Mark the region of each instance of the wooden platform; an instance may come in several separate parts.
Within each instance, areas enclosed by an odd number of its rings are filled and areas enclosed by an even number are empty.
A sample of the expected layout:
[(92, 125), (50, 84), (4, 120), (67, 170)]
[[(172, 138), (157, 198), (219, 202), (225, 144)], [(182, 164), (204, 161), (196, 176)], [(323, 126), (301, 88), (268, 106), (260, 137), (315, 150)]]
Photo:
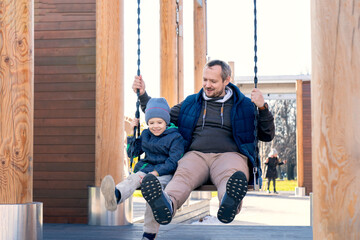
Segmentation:
[[(179, 224), (171, 224), (167, 225), (161, 226), (157, 240), (216, 240), (236, 240), (240, 239), (253, 240), (277, 240), (281, 239), (288, 240), (295, 240), (300, 239), (305, 240), (312, 239), (312, 228), (309, 226), (250, 226), (228, 225), (201, 225)], [(100, 226), (91, 226), (83, 224), (44, 224), (44, 235), (43, 240), (59, 240), (63, 239), (70, 240), (97, 240), (101, 239), (112, 240), (126, 240), (141, 239), (142, 233), (142, 224), (136, 224), (125, 226), (106, 227)]]

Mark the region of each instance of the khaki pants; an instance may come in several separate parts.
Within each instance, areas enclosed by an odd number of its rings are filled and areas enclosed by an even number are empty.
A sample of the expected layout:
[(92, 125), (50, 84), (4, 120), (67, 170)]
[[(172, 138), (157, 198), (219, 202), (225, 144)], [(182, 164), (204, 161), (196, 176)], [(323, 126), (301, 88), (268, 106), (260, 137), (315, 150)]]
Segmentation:
[(174, 215), (177, 208), (178, 210), (187, 199), (193, 190), (207, 182), (209, 178), (216, 187), (218, 191), (218, 197), (220, 202), (225, 193), (227, 181), (232, 174), (238, 171), (242, 171), (246, 176), (249, 181), (249, 169), (247, 163), (247, 157), (237, 152), (217, 153), (203, 153), (196, 151), (188, 151), (178, 163), (178, 167), (172, 179), (165, 188), (165, 192), (169, 195), (173, 203), (174, 209)]
[[(120, 191), (121, 195), (121, 200), (119, 204), (121, 203), (132, 195), (136, 189), (140, 187), (141, 183), (141, 179), (147, 174), (145, 173), (140, 171), (130, 175), (123, 181), (116, 185), (116, 188)], [(146, 203), (144, 218), (144, 220), (143, 231), (149, 233), (158, 233), (160, 225), (154, 218), (152, 211), (150, 206)], [(172, 175), (165, 175), (157, 177), (161, 184), (163, 188), (168, 184), (172, 177)]]

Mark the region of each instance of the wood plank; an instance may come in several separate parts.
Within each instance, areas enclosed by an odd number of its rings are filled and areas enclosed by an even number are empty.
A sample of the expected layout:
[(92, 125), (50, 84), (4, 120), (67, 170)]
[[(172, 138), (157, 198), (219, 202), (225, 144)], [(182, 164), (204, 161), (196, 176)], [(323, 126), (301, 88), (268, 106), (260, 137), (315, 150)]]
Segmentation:
[[(41, 110), (55, 110), (74, 109), (80, 109), (85, 110), (87, 109), (91, 110), (95, 110), (95, 103), (94, 101), (84, 100), (66, 100), (62, 101), (35, 101), (34, 104), (36, 110), (34, 111)], [(34, 117), (38, 116), (36, 113)]]
[(93, 38), (89, 38), (87, 39), (58, 39), (40, 40), (35, 41), (35, 47), (36, 49), (47, 48), (68, 48), (73, 47), (71, 48), (81, 47), (79, 48), (88, 47), (95, 47), (96, 41), (97, 40)]
[(41, 74), (43, 75), (38, 75), (37, 74), (35, 83), (54, 83), (59, 82), (63, 83), (70, 82), (95, 82), (95, 74), (63, 74), (59, 75), (45, 74)]
[(46, 145), (69, 144), (75, 145), (82, 144), (91, 144), (91, 145), (95, 144), (95, 137), (93, 136), (35, 136), (34, 139), (34, 144), (38, 145), (42, 145), (42, 144)]
[(36, 35), (38, 31), (65, 30), (96, 30), (96, 21), (83, 21), (65, 22), (60, 21), (56, 22), (37, 22), (35, 28), (35, 33)]
[[(86, 172), (94, 172), (95, 168), (95, 164), (93, 163), (86, 163), (88, 162), (82, 163), (76, 163), (72, 162), (64, 163), (65, 162), (59, 163), (36, 163), (38, 162), (34, 163), (34, 169), (36, 166), (37, 171), (57, 172), (61, 171), (62, 172), (75, 172), (79, 171)], [(65, 185), (59, 187), (62, 188), (72, 188), (71, 185), (67, 185), (67, 187), (66, 187), (66, 183), (64, 182)]]
[(80, 135), (95, 136), (95, 130), (93, 126), (83, 127), (84, 126), (64, 127), (47, 127), (36, 125), (35, 124), (34, 131), (34, 136), (56, 136), (60, 135), (65, 136), (73, 136)]
[(73, 56), (79, 56), (77, 57), (84, 56), (95, 56), (96, 52), (96, 50), (93, 46), (87, 47), (73, 47), (69, 46), (71, 47), (57, 47), (41, 48), (37, 48), (35, 54), (35, 60), (39, 57), (59, 57), (64, 56), (64, 57), (68, 56), (72, 57)]
[(63, 110), (59, 109), (55, 110), (51, 110), (47, 109), (45, 110), (35, 110), (34, 113), (34, 117), (35, 119), (48, 118), (95, 118), (95, 109), (79, 109)]
[(160, 37), (161, 41), (160, 46), (160, 76), (160, 96), (165, 98), (168, 102), (169, 106), (173, 106), (177, 104), (179, 99), (177, 90), (178, 88), (177, 60), (177, 45), (176, 22), (176, 1), (160, 1)]
[[(34, 172), (34, 180), (66, 180), (85, 181), (94, 181), (94, 172)], [(56, 198), (58, 198), (54, 195), (53, 197)]]
[(50, 57), (49, 56), (43, 57), (39, 57), (41, 56), (36, 57), (35, 62), (36, 66), (53, 66), (60, 65), (64, 66), (69, 65), (95, 65), (96, 61), (96, 59), (95, 55), (83, 56), (74, 55), (72, 56), (63, 56), (65, 57), (60, 56)]
[(95, 83), (74, 83), (68, 82), (70, 83), (36, 83), (34, 86), (34, 91), (37, 92), (72, 92), (91, 91), (95, 91), (96, 87)]
[(201, 5), (198, 4), (198, 0), (194, 0), (194, 21), (193, 19), (194, 25), (194, 92), (198, 92), (202, 88), (203, 72), (204, 67), (206, 63), (207, 46), (207, 42), (206, 11), (206, 4), (207, 4), (205, 0), (200, 0)]
[(359, 163), (360, 129), (359, 125), (360, 111), (358, 104), (360, 97), (360, 13), (360, 1), (345, 1), (315, 0), (311, 2), (312, 32), (312, 77), (311, 82), (312, 100), (312, 145), (313, 173), (320, 178), (313, 178), (314, 193), (313, 198), (313, 233), (314, 239), (360, 239), (360, 190)]
[(82, 145), (78, 144), (80, 145), (34, 145), (34, 151), (38, 153), (54, 153), (54, 154), (58, 153), (62, 154), (61, 153), (65, 154), (66, 153), (70, 154), (73, 153), (95, 153), (95, 145)]
[(87, 153), (85, 154), (78, 154), (80, 153), (72, 154), (67, 154), (69, 153), (63, 154), (52, 154), (44, 153), (46, 154), (35, 153), (34, 155), (34, 159), (37, 163), (46, 162), (54, 163), (59, 162), (63, 163), (64, 162), (73, 162), (71, 163), (80, 162), (86, 162), (91, 163), (95, 162), (95, 156), (96, 155)]
[[(64, 181), (60, 181), (52, 180), (54, 181), (44, 180), (38, 180), (34, 181), (34, 189), (54, 189), (52, 190), (59, 189), (87, 189), (89, 185), (93, 185), (93, 181), (68, 181), (62, 180)], [(55, 205), (60, 207), (63, 203), (64, 205), (62, 206), (67, 207), (66, 202), (62, 203), (62, 201), (58, 200), (58, 205)], [(70, 201), (66, 201), (72, 203), (75, 201), (70, 199)], [(86, 204), (82, 206), (86, 206), (87, 202), (82, 201), (84, 202), (81, 203)], [(77, 201), (77, 205), (81, 206), (79, 201)], [(58, 163), (58, 165), (62, 164), (63, 163)]]
[[(42, 198), (38, 198), (36, 197), (35, 201), (43, 202), (43, 206), (44, 208), (49, 207), (66, 207), (75, 208), (87, 206), (88, 202), (88, 199), (56, 199)], [(38, 184), (34, 182), (34, 186)]]
[(88, 198), (88, 189), (82, 189), (84, 190), (78, 189), (74, 189), (76, 190), (70, 189), (58, 189), (55, 191), (51, 189), (34, 189), (34, 195), (35, 195), (40, 198), (47, 198), (66, 199), (83, 199)]
[(83, 13), (81, 16), (80, 14), (68, 15), (61, 13), (54, 13), (50, 15), (35, 15), (35, 23), (40, 22), (56, 22), (61, 21), (65, 22), (67, 21), (71, 22), (76, 21), (95, 21), (95, 15), (92, 13)]
[(38, 92), (35, 96), (35, 101), (44, 100), (90, 100), (95, 100), (95, 91), (91, 91), (87, 92)]
[(105, 176), (109, 174), (113, 176), (115, 182), (119, 182), (125, 178), (124, 173), (124, 165), (122, 161), (113, 161), (117, 159), (123, 159), (124, 155), (124, 139), (124, 47), (124, 2), (117, 0), (106, 0), (108, 1), (96, 0), (96, 14), (97, 28), (96, 48), (97, 52), (96, 59), (96, 150), (95, 162), (96, 164), (95, 179), (95, 186), (100, 186), (101, 181)]
[(74, 119), (65, 118), (63, 119), (36, 119), (35, 118), (34, 123), (36, 126), (51, 127), (78, 127), (91, 126), (95, 126), (95, 120), (94, 118), (90, 118)]
[(35, 6), (38, 6), (39, 3), (48, 4), (61, 4), (59, 3), (63, 4), (72, 3), (76, 4), (75, 3), (79, 4), (88, 3), (93, 3), (97, 0), (34, 0), (35, 4)]
[(91, 73), (95, 74), (96, 73), (96, 69), (95, 65), (76, 65), (74, 66), (35, 66), (34, 71), (35, 69), (35, 74), (74, 74), (83, 73), (87, 74)]
[(35, 15), (49, 15), (53, 13), (62, 13), (66, 14), (73, 13), (79, 14), (86, 13), (95, 13), (96, 7), (95, 1), (91, 3), (80, 3), (82, 4), (76, 3), (58, 3), (54, 4), (44, 3), (37, 3), (36, 6), (35, 11)]
[(87, 38), (95, 38), (96, 36), (96, 31), (94, 30), (82, 30), (77, 29), (73, 30), (65, 30), (59, 31), (61, 30), (52, 31), (46, 30), (48, 31), (36, 31), (34, 36), (35, 40), (42, 39), (40, 40), (53, 39), (68, 39)]
[(44, 208), (44, 215), (51, 217), (52, 216), (74, 216), (74, 215), (78, 217), (79, 216), (87, 216), (88, 212), (88, 208), (64, 208), (66, 207), (59, 208), (55, 208), (48, 207)]
[(0, 167), (0, 204), (22, 204), (32, 202), (33, 198), (32, 190), (33, 162), (33, 102), (34, 98), (33, 89), (34, 80), (33, 69), (33, 44), (34, 46), (33, 34), (33, 3), (29, 0), (0, 1), (0, 59), (1, 61), (0, 68), (0, 155), (1, 162)]
[(43, 219), (45, 223), (57, 223), (74, 224), (87, 224), (88, 222), (88, 221), (87, 217), (76, 217), (72, 216), (62, 217), (61, 216), (51, 217), (43, 216)]

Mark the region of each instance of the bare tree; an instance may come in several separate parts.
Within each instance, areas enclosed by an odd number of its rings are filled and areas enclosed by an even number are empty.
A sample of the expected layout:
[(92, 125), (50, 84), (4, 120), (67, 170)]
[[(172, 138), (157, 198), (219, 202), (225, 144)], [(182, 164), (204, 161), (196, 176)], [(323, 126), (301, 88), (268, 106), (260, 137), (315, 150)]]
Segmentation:
[[(263, 162), (266, 160), (271, 149), (274, 148), (278, 151), (280, 160), (288, 160), (286, 165), (279, 166), (279, 177), (282, 178), (286, 175), (289, 180), (295, 179), (296, 175), (296, 99), (288, 99), (286, 100), (269, 100), (269, 107), (274, 116), (275, 126), (275, 135), (274, 140), (268, 143), (260, 142), (259, 146), (259, 150), (260, 156)], [(262, 168), (264, 169), (263, 173), (264, 175), (266, 171), (266, 167), (264, 163), (262, 163)]]

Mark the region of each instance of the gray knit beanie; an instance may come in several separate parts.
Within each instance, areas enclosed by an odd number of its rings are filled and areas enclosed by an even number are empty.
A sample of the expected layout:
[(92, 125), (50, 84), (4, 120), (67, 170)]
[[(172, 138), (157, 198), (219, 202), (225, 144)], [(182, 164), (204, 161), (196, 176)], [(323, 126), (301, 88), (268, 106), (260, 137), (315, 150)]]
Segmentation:
[(166, 123), (168, 125), (170, 121), (170, 108), (165, 98), (151, 98), (148, 102), (146, 107), (145, 114), (145, 118), (146, 124), (152, 118), (159, 118), (163, 119)]

